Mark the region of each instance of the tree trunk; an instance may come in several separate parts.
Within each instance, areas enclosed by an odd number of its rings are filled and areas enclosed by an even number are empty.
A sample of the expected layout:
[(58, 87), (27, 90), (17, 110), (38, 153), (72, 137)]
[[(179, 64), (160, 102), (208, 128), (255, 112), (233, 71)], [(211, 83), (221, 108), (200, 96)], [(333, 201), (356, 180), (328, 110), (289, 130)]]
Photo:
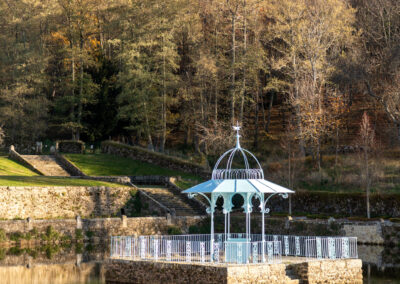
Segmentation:
[(263, 129), (266, 129), (266, 121), (265, 110), (264, 99), (262, 91), (260, 94), (261, 100), (261, 105), (263, 120)]
[(145, 118), (145, 130), (148, 141), (148, 148), (152, 151), (154, 151), (154, 148), (151, 134), (150, 129), (148, 115), (147, 110), (147, 106), (145, 100), (143, 103)]
[[(259, 95), (259, 90), (258, 90), (256, 94), (255, 107), (255, 121), (254, 126), (255, 130), (254, 139), (254, 148), (257, 149), (258, 145), (258, 128), (259, 110), (259, 101), (258, 103)], [(261, 88), (257, 88), (259, 89)]]
[[(72, 56), (71, 62), (72, 80), (72, 88), (71, 92), (72, 100), (70, 114), (70, 120), (71, 122), (75, 121), (75, 59), (73, 54)], [(71, 129), (71, 139), (74, 140), (75, 140), (75, 134), (74, 129)], [(71, 47), (72, 49), (72, 46)]]
[(398, 141), (400, 144), (400, 123), (398, 123), (396, 124), (397, 128), (397, 133), (398, 131), (397, 135)]
[(271, 115), (273, 103), (274, 95), (275, 94), (271, 93), (270, 100), (268, 107), (268, 111), (267, 120), (265, 127), (265, 130), (268, 134), (269, 132), (269, 127), (271, 119)]
[[(215, 127), (218, 123), (218, 70), (215, 75), (215, 89), (214, 108), (214, 119)], [(218, 34), (217, 25), (216, 23), (215, 30), (215, 56), (217, 59), (217, 52)]]
[(166, 125), (166, 67), (165, 48), (164, 43), (165, 45), (164, 39), (164, 35), (162, 40), (163, 46), (163, 81), (162, 110), (162, 134), (160, 147), (160, 151), (164, 153), (165, 148), (166, 138), (166, 130), (167, 132)]
[[(81, 53), (80, 65), (81, 63), (80, 70), (80, 86), (78, 102), (78, 108), (77, 121), (78, 127), (76, 131), (76, 140), (80, 140), (80, 129), (82, 117), (82, 113), (83, 105), (82, 101), (83, 99), (83, 73), (84, 75), (83, 68), (83, 60), (82, 55)], [(82, 52), (82, 47), (81, 50)]]
[[(305, 146), (304, 140), (302, 137), (302, 132), (303, 132), (300, 119), (300, 114), (301, 116), (300, 110), (298, 106), (295, 107), (296, 115), (296, 119), (298, 127), (299, 141), (300, 153), (302, 157), (305, 157)], [(292, 57), (292, 61), (294, 73), (294, 78), (295, 98), (297, 99), (299, 95), (299, 88), (298, 84), (299, 84), (297, 76), (297, 62), (295, 53)]]
[(231, 75), (231, 122), (233, 126), (235, 122), (235, 63), (236, 59), (235, 46), (236, 40), (235, 35), (236, 31), (235, 27), (236, 21), (236, 14), (232, 13), (232, 21), (231, 19), (232, 25), (231, 31), (232, 33), (232, 39), (231, 46), (232, 52), (231, 65), (232, 71), (231, 69), (232, 74)]
[(243, 0), (244, 15), (243, 24), (243, 58), (245, 61), (243, 65), (243, 78), (241, 95), (240, 116), (240, 121), (241, 125), (243, 124), (244, 106), (245, 97), (246, 93), (246, 62), (247, 42), (247, 21), (246, 19), (247, 15), (246, 4), (246, 0)]
[(368, 220), (370, 217), (370, 197), (369, 199), (370, 193), (370, 183), (369, 170), (369, 166), (368, 161), (369, 163), (368, 151), (368, 147), (365, 147), (364, 152), (365, 173), (366, 189), (366, 197), (367, 215)]

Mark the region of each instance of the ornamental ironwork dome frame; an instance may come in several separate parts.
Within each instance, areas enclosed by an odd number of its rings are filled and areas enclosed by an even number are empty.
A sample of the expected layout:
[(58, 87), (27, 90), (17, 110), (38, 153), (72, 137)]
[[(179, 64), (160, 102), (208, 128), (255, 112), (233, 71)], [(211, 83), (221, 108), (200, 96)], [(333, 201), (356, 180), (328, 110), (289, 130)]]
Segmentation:
[[(212, 172), (212, 180), (223, 179), (264, 179), (264, 173), (260, 163), (254, 154), (240, 146), (240, 134), (239, 136), (240, 126), (238, 124), (232, 128), (236, 131), (236, 146), (233, 148), (225, 152), (217, 161)], [(243, 169), (232, 169), (232, 164), (236, 154), (241, 154), (244, 160), (245, 168)], [(251, 156), (259, 168), (250, 168), (249, 161), (247, 157), (246, 153)], [(225, 157), (228, 157), (227, 163), (225, 168), (218, 169), (221, 163)]]
[[(211, 237), (210, 252), (213, 257), (214, 245), (214, 215), (217, 201), (221, 196), (223, 200), (223, 212), (225, 219), (224, 235), (226, 244), (235, 243), (239, 241), (250, 242), (251, 238), (250, 226), (251, 220), (250, 216), (253, 210), (252, 198), (258, 199), (260, 204), (259, 206), (262, 217), (262, 251), (264, 260), (265, 226), (265, 214), (270, 212), (270, 209), (266, 207), (267, 203), (273, 196), (277, 195), (287, 199), (289, 193), (294, 193), (294, 191), (268, 181), (264, 179), (264, 172), (257, 158), (249, 151), (241, 147), (239, 134), (240, 128), (239, 124), (232, 127), (236, 133), (236, 143), (235, 147), (225, 152), (217, 161), (212, 172), (212, 179), (188, 189), (182, 192), (188, 194), (189, 198), (199, 195), (203, 196), (211, 206), (206, 209), (207, 213), (211, 215)], [(238, 194), (243, 197), (244, 202), (242, 207), (246, 216), (246, 231), (245, 238), (237, 239), (230, 238), (230, 214), (233, 208), (232, 198)], [(242, 156), (244, 163), (244, 168), (240, 169), (232, 169), (233, 162), (236, 156)], [(255, 162), (257, 168), (250, 168), (249, 159), (247, 155)], [(225, 158), (227, 158), (226, 165), (221, 167)], [(207, 194), (211, 195), (208, 198)]]

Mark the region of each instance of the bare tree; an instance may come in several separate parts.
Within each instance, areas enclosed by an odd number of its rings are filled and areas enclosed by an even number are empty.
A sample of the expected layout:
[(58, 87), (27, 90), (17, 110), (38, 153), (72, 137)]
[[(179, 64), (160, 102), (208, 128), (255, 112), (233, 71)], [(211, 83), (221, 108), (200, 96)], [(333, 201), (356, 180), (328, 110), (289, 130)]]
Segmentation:
[(210, 123), (210, 127), (205, 126), (201, 123), (197, 123), (197, 127), (199, 135), (199, 143), (203, 149), (207, 149), (207, 152), (213, 154), (220, 153), (227, 149), (232, 148), (234, 139), (233, 140), (234, 134), (230, 123), (224, 123), (220, 121), (216, 123)]
[(375, 131), (371, 125), (370, 120), (366, 112), (364, 112), (360, 125), (359, 136), (356, 142), (359, 149), (360, 156), (361, 182), (365, 188), (366, 194), (367, 218), (370, 218), (370, 192), (371, 182), (373, 177), (373, 173), (371, 170), (371, 157), (375, 148)]

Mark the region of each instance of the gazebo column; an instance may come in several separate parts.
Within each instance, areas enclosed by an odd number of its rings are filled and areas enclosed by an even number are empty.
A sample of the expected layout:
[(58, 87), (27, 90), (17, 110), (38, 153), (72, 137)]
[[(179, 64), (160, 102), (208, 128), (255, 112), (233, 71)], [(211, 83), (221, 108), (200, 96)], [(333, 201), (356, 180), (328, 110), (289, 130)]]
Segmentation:
[(210, 257), (211, 257), (210, 261), (213, 262), (214, 258), (214, 209), (212, 209), (211, 212), (211, 224), (210, 245)]
[(219, 195), (216, 196), (215, 194), (211, 193), (210, 208), (211, 221), (210, 238), (210, 260), (212, 262), (214, 262), (214, 234), (215, 236), (214, 229), (214, 214), (217, 200)]
[(262, 262), (265, 262), (265, 208), (264, 199), (264, 195), (262, 192), (260, 195), (260, 206), (262, 217)]
[(230, 213), (232, 210), (233, 205), (232, 204), (232, 198), (233, 194), (228, 194), (224, 193), (223, 195), (222, 193), (223, 201), (223, 210), (225, 226), (224, 227), (225, 240), (226, 242), (229, 237), (230, 231)]
[[(250, 255), (251, 251), (251, 237), (250, 239), (251, 231), (251, 214), (252, 208), (251, 199), (253, 195), (252, 193), (245, 193), (247, 194), (243, 194), (244, 200), (244, 205), (243, 205), (245, 213), (246, 213), (246, 240), (247, 246), (246, 244), (247, 251), (247, 255)], [(249, 260), (247, 258), (247, 264)]]

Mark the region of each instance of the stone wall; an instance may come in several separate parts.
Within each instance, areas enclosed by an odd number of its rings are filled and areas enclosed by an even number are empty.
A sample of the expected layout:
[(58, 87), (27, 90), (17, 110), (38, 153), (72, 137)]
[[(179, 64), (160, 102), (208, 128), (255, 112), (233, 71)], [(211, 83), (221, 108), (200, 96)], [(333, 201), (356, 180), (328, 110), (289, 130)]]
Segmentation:
[(35, 219), (19, 220), (14, 220), (0, 221), (0, 228), (7, 234), (18, 232), (21, 233), (26, 233), (34, 229), (40, 234), (45, 233), (47, 228), (50, 226), (59, 233), (75, 238), (77, 230), (81, 230), (84, 234), (90, 231), (94, 238), (102, 239), (106, 239), (111, 236), (122, 235), (143, 235), (166, 234), (169, 227), (174, 226), (181, 228), (183, 233), (187, 233), (190, 226), (199, 222), (202, 217), (195, 216), (181, 217), (142, 217), (130, 218), (123, 216), (120, 218), (106, 218), (84, 219), (78, 217), (74, 219), (33, 220)]
[[(400, 223), (396, 223), (388, 221), (352, 221), (345, 219), (332, 219), (328, 220), (318, 219), (271, 217), (265, 218), (265, 231), (267, 234), (286, 235), (311, 236), (338, 236), (357, 237), (358, 243), (368, 244), (389, 245), (396, 245), (400, 243)], [(232, 232), (238, 232), (236, 228), (245, 228), (245, 216), (236, 215), (231, 217), (231, 228)], [(252, 233), (261, 234), (261, 217), (257, 214), (253, 214), (251, 222), (252, 227), (251, 229)], [(218, 214), (214, 224), (223, 224), (223, 219)]]
[(125, 207), (135, 192), (135, 189), (130, 187), (75, 187), (0, 187), (0, 218), (5, 219), (27, 218), (30, 217), (35, 219), (50, 218), (73, 218), (78, 215), (83, 216), (112, 216), (120, 213), (120, 209)]
[(80, 169), (67, 159), (62, 155), (56, 152), (55, 154), (55, 158), (58, 163), (72, 176), (86, 176)]
[[(364, 193), (344, 193), (324, 192), (302, 191), (297, 191), (291, 196), (292, 212), (304, 212), (304, 214), (323, 214), (329, 216), (366, 216), (366, 198)], [(400, 217), (400, 195), (396, 194), (370, 194), (370, 200), (371, 216), (375, 216)], [(289, 209), (288, 206), (289, 204), (288, 199), (283, 199), (278, 197), (274, 197), (268, 202), (271, 212), (283, 212), (287, 213)]]
[(290, 266), (294, 271), (297, 276), (305, 283), (314, 284), (321, 283), (340, 284), (344, 284), (348, 283), (354, 284), (358, 283), (361, 284), (363, 283), (362, 272), (362, 263), (361, 259), (345, 259), (341, 260), (332, 260), (312, 261), (304, 262), (299, 264), (295, 264)]
[(157, 165), (162, 167), (180, 171), (196, 175), (202, 177), (206, 179), (210, 178), (210, 172), (206, 170), (203, 166), (185, 160), (177, 157), (170, 156), (152, 151), (136, 146), (131, 146), (112, 141), (105, 141), (101, 143), (102, 152), (105, 153), (131, 158), (137, 160)]
[[(283, 264), (261, 264), (239, 265), (221, 265), (193, 263), (161, 262), (120, 260), (111, 259), (106, 262), (106, 271), (105, 276), (107, 283), (197, 283), (269, 283), (273, 284), (278, 283), (307, 283), (311, 284), (322, 283), (343, 283), (362, 284), (362, 264), (360, 259), (312, 261), (290, 265)], [(290, 278), (287, 274), (287, 270), (291, 270), (295, 272), (294, 277), (299, 277), (296, 279)]]
[(106, 279), (107, 283), (177, 283), (194, 283), (203, 284), (210, 283), (257, 283), (268, 279), (268, 283), (274, 284), (279, 283), (285, 283), (290, 279), (286, 276), (284, 264), (264, 265), (233, 266), (226, 266), (207, 264), (192, 264), (169, 262), (130, 261), (119, 260), (109, 260), (106, 264)]

